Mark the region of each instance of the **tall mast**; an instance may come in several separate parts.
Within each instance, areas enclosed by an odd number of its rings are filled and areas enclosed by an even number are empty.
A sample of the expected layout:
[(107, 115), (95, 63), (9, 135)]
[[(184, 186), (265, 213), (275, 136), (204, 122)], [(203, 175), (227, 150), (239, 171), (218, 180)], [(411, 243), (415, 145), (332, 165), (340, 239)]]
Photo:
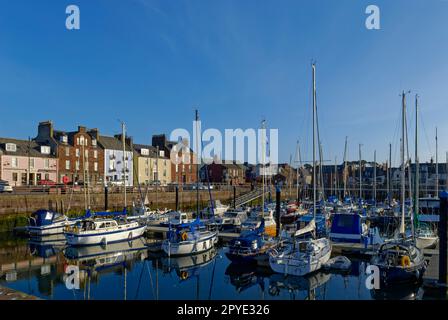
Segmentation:
[(289, 167), (289, 179), (288, 177), (289, 183), (289, 197), (293, 196), (292, 195), (292, 172), (293, 174), (292, 169), (292, 154), (290, 154)]
[(337, 157), (335, 156), (334, 177), (334, 191), (335, 195), (339, 198), (338, 186), (338, 182), (337, 167)]
[(313, 126), (312, 124), (313, 130), (313, 183), (313, 214), (314, 220), (316, 217), (316, 134), (315, 130), (316, 106), (316, 92), (315, 71), (315, 65), (313, 62), (312, 66), (312, 70), (313, 92)]
[(362, 196), (362, 162), (361, 148), (362, 144), (359, 144), (359, 198), (361, 202)]
[(389, 206), (391, 205), (392, 193), (392, 184), (391, 179), (392, 161), (392, 145), (393, 144), (389, 143), (389, 155), (388, 174), (387, 178), (388, 184), (388, 202)]
[(406, 110), (405, 93), (403, 90), (402, 97), (402, 127), (401, 150), (401, 215), (402, 213), (401, 219), (400, 232), (403, 236), (404, 238), (405, 230), (405, 152), (404, 148), (405, 130), (405, 114)]
[(436, 135), (435, 139), (436, 143), (436, 183), (435, 196), (438, 197), (439, 191), (439, 179), (438, 162), (438, 139), (437, 126), (436, 128)]
[(302, 164), (301, 161), (300, 147), (298, 139), (297, 142), (297, 158), (298, 162), (296, 172), (296, 177), (297, 181), (296, 185), (297, 191), (296, 189), (298, 201), (299, 199), (299, 167), (300, 169)]
[(126, 123), (122, 122), (122, 144), (123, 152), (122, 161), (122, 165), (123, 175), (122, 175), (124, 191), (124, 207), (126, 211), (127, 203), (126, 184), (126, 156), (125, 137), (125, 124)]
[(199, 142), (198, 140), (200, 135), (199, 130), (199, 124), (198, 126), (199, 116), (197, 108), (195, 111), (196, 131), (196, 142), (195, 140), (196, 146), (196, 153), (197, 151), (196, 160), (196, 190), (197, 214), (196, 216), (199, 217), (199, 210), (200, 212), (199, 205)]
[(374, 192), (373, 197), (375, 205), (376, 204), (377, 190), (377, 177), (376, 166), (377, 168), (376, 161), (376, 149), (374, 152), (374, 171), (373, 186)]
[(346, 160), (347, 154), (347, 141), (348, 137), (346, 136), (345, 140), (344, 155), (344, 171), (343, 175), (344, 191), (344, 199), (347, 195), (347, 158)]
[(265, 163), (265, 120), (263, 120), (262, 123), (262, 142), (261, 140), (262, 148), (262, 165), (261, 167), (263, 168), (262, 175), (262, 216), (264, 216), (265, 196), (265, 176), (266, 172)]

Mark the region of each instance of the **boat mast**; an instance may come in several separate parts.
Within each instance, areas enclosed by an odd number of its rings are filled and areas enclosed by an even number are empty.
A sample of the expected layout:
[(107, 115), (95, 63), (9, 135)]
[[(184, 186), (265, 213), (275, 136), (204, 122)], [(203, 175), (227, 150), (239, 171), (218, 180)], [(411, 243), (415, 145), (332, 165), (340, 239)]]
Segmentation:
[(435, 197), (438, 197), (439, 191), (439, 179), (438, 162), (438, 139), (437, 126), (436, 128), (436, 134), (435, 138), (436, 144), (436, 182)]
[(313, 126), (312, 124), (313, 130), (313, 156), (312, 154), (313, 162), (313, 218), (316, 219), (316, 140), (315, 124), (316, 112), (316, 91), (315, 70), (315, 63), (313, 63), (312, 66), (312, 70), (313, 92)]
[(289, 167), (289, 179), (288, 177), (289, 183), (289, 197), (293, 196), (292, 195), (292, 172), (293, 174), (292, 169), (292, 154), (290, 154)]
[(338, 183), (337, 166), (337, 158), (335, 155), (335, 159), (334, 174), (334, 192), (337, 197), (338, 199), (339, 197)]
[(405, 93), (403, 90), (402, 97), (402, 126), (401, 149), (401, 216), (400, 232), (404, 238), (405, 235), (405, 154), (404, 150), (405, 128), (405, 114), (406, 110), (405, 99)]
[(392, 162), (392, 145), (393, 144), (389, 143), (389, 156), (388, 173), (387, 177), (388, 185), (388, 203), (389, 207), (391, 205), (392, 195), (392, 184), (391, 180)]
[(125, 136), (125, 124), (126, 123), (122, 122), (122, 145), (123, 149), (122, 164), (123, 175), (122, 175), (124, 191), (124, 207), (126, 211), (127, 202), (126, 185), (126, 160), (125, 162), (126, 157)]
[(297, 195), (297, 199), (299, 202), (299, 167), (300, 169), (302, 165), (301, 160), (300, 147), (298, 139), (297, 141), (297, 158), (298, 162), (296, 172), (296, 176), (297, 182), (296, 180)]
[(414, 214), (416, 218), (416, 222), (418, 223), (418, 220), (417, 220), (419, 212), (419, 167), (418, 146), (418, 94), (416, 94), (415, 97), (415, 130), (415, 176), (414, 181), (415, 179), (414, 204)]
[(196, 153), (197, 151), (196, 160), (196, 196), (197, 208), (196, 217), (199, 217), (199, 191), (199, 145), (198, 141), (200, 133), (199, 132), (199, 128), (198, 126), (199, 116), (197, 108), (195, 111), (196, 131), (196, 142), (195, 140), (196, 146)]
[(347, 141), (348, 137), (346, 136), (345, 140), (344, 155), (344, 172), (343, 176), (344, 190), (344, 199), (347, 195), (347, 158), (346, 160), (347, 154)]
[(362, 162), (361, 148), (362, 144), (359, 144), (359, 196), (360, 202), (361, 204), (362, 194)]
[(262, 134), (262, 142), (261, 140), (262, 148), (262, 166), (259, 166), (263, 168), (262, 173), (262, 216), (264, 217), (265, 196), (265, 176), (266, 172), (265, 163), (265, 120), (263, 120), (262, 123), (262, 130), (261, 128)]
[(374, 195), (373, 193), (374, 204), (376, 204), (377, 190), (377, 176), (376, 168), (377, 170), (376, 159), (376, 149), (374, 152), (374, 170), (373, 175), (374, 173), (373, 183)]

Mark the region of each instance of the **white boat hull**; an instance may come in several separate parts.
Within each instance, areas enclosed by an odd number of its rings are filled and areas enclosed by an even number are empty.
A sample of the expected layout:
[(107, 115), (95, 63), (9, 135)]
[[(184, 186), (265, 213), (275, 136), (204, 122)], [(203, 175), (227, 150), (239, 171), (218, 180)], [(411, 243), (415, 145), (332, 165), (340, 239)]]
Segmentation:
[(422, 249), (434, 247), (436, 246), (438, 241), (438, 237), (434, 236), (429, 236), (427, 237), (417, 237), (416, 240), (416, 244), (417, 248)]
[(69, 245), (77, 246), (90, 245), (106, 244), (116, 242), (125, 241), (129, 241), (133, 239), (137, 238), (143, 235), (146, 229), (146, 226), (139, 226), (132, 228), (109, 232), (83, 234), (79, 234), (70, 232), (65, 233), (66, 240)]
[(195, 240), (189, 240), (177, 242), (171, 242), (168, 240), (164, 240), (162, 244), (162, 250), (169, 256), (178, 256), (195, 254), (207, 251), (208, 250), (213, 247), (218, 240), (217, 233), (214, 232), (209, 235), (199, 239)]
[(38, 227), (36, 226), (28, 226), (27, 229), (31, 236), (46, 236), (51, 235), (62, 234), (64, 233), (64, 229), (66, 226), (70, 226), (74, 225), (77, 221), (63, 221), (55, 223), (47, 226)]
[(300, 260), (295, 258), (288, 255), (282, 256), (269, 256), (269, 264), (272, 270), (277, 273), (287, 274), (295, 276), (303, 276), (319, 270), (326, 263), (327, 263), (331, 256), (331, 246), (327, 251), (320, 256), (315, 258), (311, 258), (306, 260)]

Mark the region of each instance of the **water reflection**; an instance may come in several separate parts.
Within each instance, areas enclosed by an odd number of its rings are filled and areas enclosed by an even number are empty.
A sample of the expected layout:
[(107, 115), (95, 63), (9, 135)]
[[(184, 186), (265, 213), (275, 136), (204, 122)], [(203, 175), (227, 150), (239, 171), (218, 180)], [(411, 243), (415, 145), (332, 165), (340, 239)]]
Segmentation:
[[(55, 237), (42, 239), (31, 239), (27, 242), (11, 238), (0, 240), (0, 284), (18, 290), (47, 299), (231, 299), (421, 299), (425, 297), (420, 286), (402, 286), (377, 290), (368, 290), (365, 285), (365, 269), (368, 263), (362, 260), (352, 260), (352, 269), (346, 273), (331, 273), (320, 272), (304, 277), (285, 276), (281, 274), (275, 274), (268, 268), (232, 264), (224, 255), (224, 248), (217, 247), (198, 255), (168, 258), (160, 250), (160, 240), (141, 238), (128, 242), (112, 243), (105, 246), (67, 247), (62, 239)], [(75, 266), (79, 268), (80, 289), (68, 290), (66, 286), (67, 275), (66, 271), (68, 266)]]

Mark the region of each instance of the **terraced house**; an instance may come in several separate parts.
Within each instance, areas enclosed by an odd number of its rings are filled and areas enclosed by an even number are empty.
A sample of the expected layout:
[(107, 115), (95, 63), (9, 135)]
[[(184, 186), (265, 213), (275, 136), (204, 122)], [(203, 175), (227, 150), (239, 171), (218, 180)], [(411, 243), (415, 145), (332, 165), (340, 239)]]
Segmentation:
[(69, 132), (55, 130), (51, 121), (40, 122), (38, 128), (38, 135), (34, 140), (36, 143), (50, 146), (52, 152), (58, 157), (58, 175), (57, 182), (66, 184), (75, 182), (79, 183), (88, 181), (91, 185), (102, 184), (104, 180), (104, 152), (98, 145), (98, 141), (99, 133), (97, 129), (88, 130), (83, 126), (78, 126), (78, 130)]
[[(177, 164), (171, 161), (170, 160), (171, 168), (171, 182), (177, 184), (188, 184), (195, 183), (197, 179), (196, 154), (190, 149), (190, 152), (183, 155), (184, 159), (181, 159), (182, 155), (181, 151), (178, 152), (179, 162)], [(177, 143), (177, 142), (167, 140), (165, 134), (158, 135), (153, 135), (152, 140), (152, 146), (157, 147), (161, 150), (163, 150), (165, 155), (169, 158), (172, 150)]]
[(165, 151), (149, 145), (134, 144), (134, 165), (136, 169), (136, 174), (134, 177), (134, 185), (141, 184), (152, 184), (158, 181), (162, 185), (166, 185), (171, 182), (171, 166), (170, 159), (165, 155)]
[(123, 157), (123, 147), (122, 134), (111, 137), (109, 136), (98, 136), (98, 142), (100, 146), (104, 151), (104, 185), (123, 185), (125, 179), (126, 186), (133, 186), (134, 169), (133, 164), (133, 143), (131, 137), (125, 137), (125, 147), (124, 160)]
[(58, 172), (58, 160), (56, 156), (49, 145), (44, 144), (40, 144), (34, 141), (5, 138), (0, 138), (0, 180), (6, 180), (12, 187), (30, 185), (36, 185), (53, 182), (57, 182)]

